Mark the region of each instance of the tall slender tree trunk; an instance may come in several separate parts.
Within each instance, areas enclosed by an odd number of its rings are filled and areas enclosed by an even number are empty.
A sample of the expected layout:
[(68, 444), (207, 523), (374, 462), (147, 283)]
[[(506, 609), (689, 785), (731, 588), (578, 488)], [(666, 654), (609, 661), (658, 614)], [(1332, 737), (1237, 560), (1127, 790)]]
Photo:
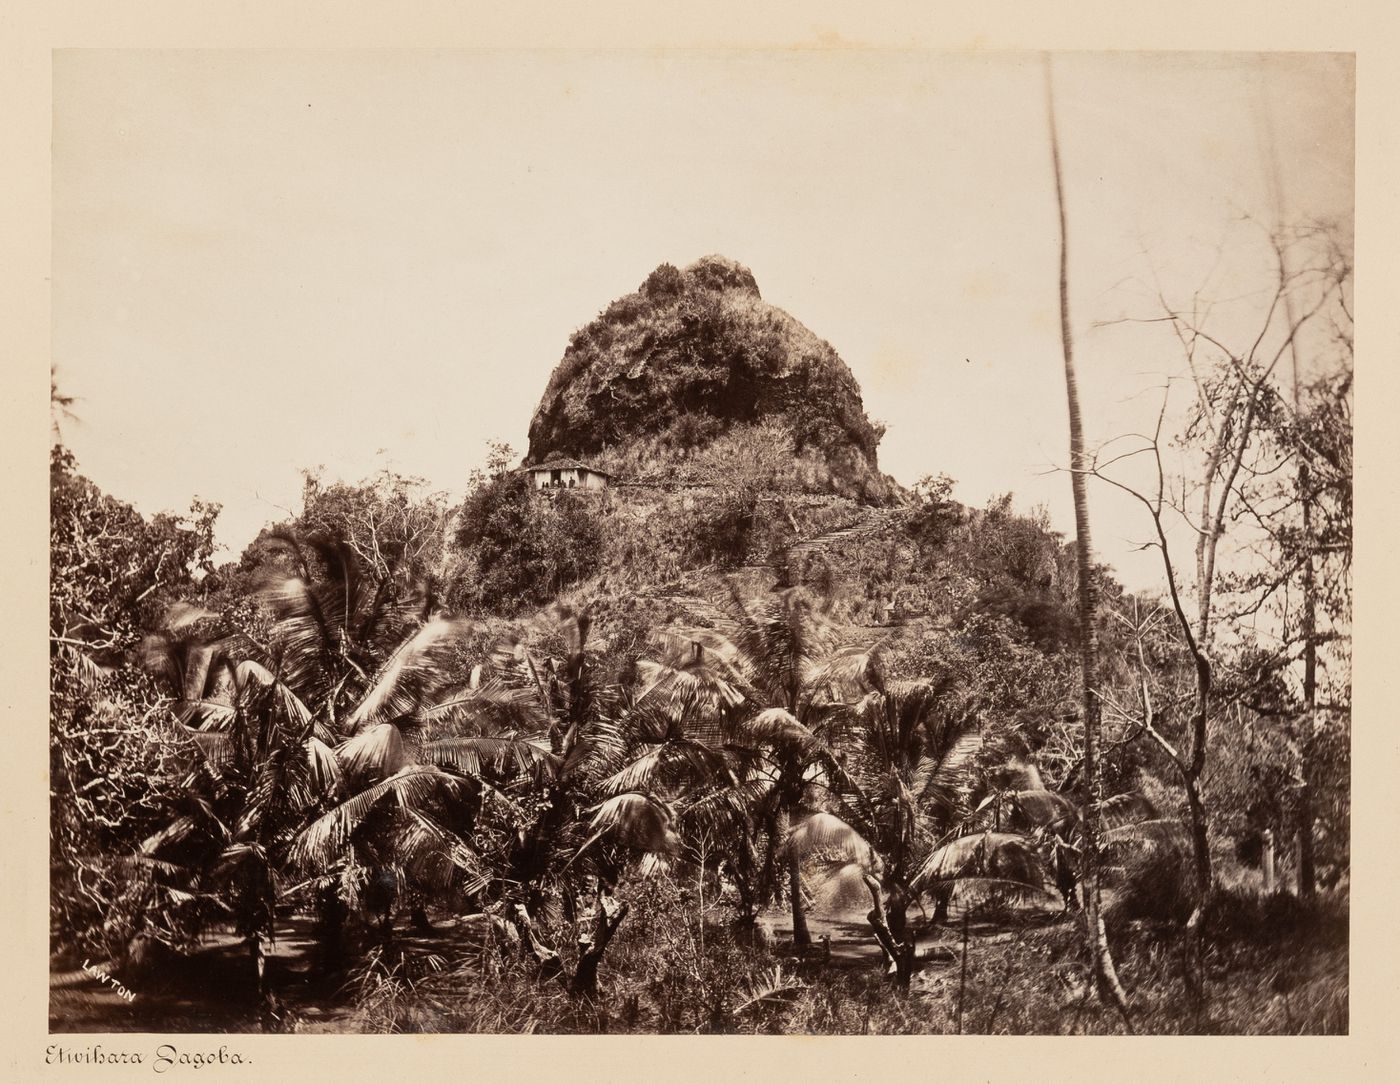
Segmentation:
[(759, 906), (764, 907), (780, 902), (780, 883), (777, 871), (777, 857), (783, 835), (781, 811), (773, 811), (766, 819), (766, 837), (763, 861), (760, 867), (756, 896)]
[(1209, 894), (1213, 876), (1210, 858), (1207, 820), (1204, 803), (1194, 774), (1186, 774), (1184, 778), (1184, 787), (1188, 801), (1197, 901), (1195, 911), (1199, 911)]
[(278, 1001), (271, 989), (267, 973), (267, 960), (261, 933), (253, 933), (247, 937), (246, 944), (256, 977), (256, 1000), (259, 1024), (262, 1031), (267, 1032), (280, 1030), (280, 1014)]
[(1133, 1030), (1125, 994), (1117, 976), (1101, 913), (1098, 843), (1099, 796), (1098, 739), (1099, 720), (1096, 600), (1085, 478), (1088, 467), (1075, 369), (1069, 311), (1066, 213), (1059, 144), (1055, 117), (1050, 57), (1044, 60), (1049, 129), (1060, 238), (1059, 269), (1060, 323), (1070, 431), (1071, 480), (1075, 512), (1080, 646), (1085, 743), (1084, 758), (1085, 798), (1083, 872), (1087, 940), (1096, 990), (1115, 1004), (1129, 1032)]
[[(1303, 602), (1300, 630), (1303, 641), (1303, 734), (1301, 742), (1301, 781), (1298, 798), (1299, 894), (1309, 900), (1315, 893), (1314, 826), (1315, 819), (1312, 786), (1313, 737), (1315, 729), (1317, 670), (1316, 614), (1317, 610), (1316, 576), (1313, 552), (1313, 505), (1309, 464), (1300, 456), (1297, 474), (1297, 483), (1302, 509), (1302, 542), (1308, 549), (1303, 567)], [(1289, 347), (1292, 363), (1294, 419), (1301, 418), (1302, 403), (1296, 342), (1290, 338)], [(1290, 327), (1296, 327), (1292, 294), (1287, 292), (1284, 299)]]
[(258, 1001), (260, 1005), (265, 1001), (267, 988), (266, 975), (266, 959), (262, 944), (261, 934), (254, 933), (247, 936), (245, 940), (253, 970), (255, 979), (255, 989)]
[(867, 914), (867, 919), (889, 963), (889, 974), (901, 991), (908, 992), (911, 982), (915, 953), (914, 939), (908, 935), (906, 911), (907, 907), (907, 895), (898, 887), (891, 893), (888, 906), (884, 900), (881, 885), (873, 875), (866, 873), (863, 878), (872, 899), (872, 908)]

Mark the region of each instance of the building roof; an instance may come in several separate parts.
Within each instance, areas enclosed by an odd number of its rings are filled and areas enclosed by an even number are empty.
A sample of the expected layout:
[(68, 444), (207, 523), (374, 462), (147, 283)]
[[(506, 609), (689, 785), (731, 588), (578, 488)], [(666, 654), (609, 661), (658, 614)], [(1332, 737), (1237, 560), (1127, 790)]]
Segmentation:
[(532, 472), (551, 470), (581, 470), (607, 477), (611, 476), (609, 472), (573, 459), (555, 459), (542, 463), (524, 466), (520, 470)]

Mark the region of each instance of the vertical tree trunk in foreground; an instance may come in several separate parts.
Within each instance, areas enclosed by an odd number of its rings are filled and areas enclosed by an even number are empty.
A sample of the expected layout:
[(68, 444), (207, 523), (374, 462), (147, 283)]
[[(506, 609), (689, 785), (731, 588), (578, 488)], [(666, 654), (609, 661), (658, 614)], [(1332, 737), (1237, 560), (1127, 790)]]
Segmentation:
[(874, 904), (866, 916), (887, 959), (890, 975), (899, 990), (907, 992), (911, 983), (915, 952), (914, 939), (908, 933), (905, 911), (907, 907), (902, 892), (898, 898), (891, 897), (892, 908), (886, 908), (879, 882), (871, 874), (865, 874), (863, 879)]
[(630, 905), (613, 899), (604, 890), (598, 889), (592, 902), (579, 914), (578, 957), (572, 976), (565, 975), (562, 959), (556, 950), (539, 939), (528, 911), (523, 904), (517, 903), (511, 909), (510, 920), (520, 938), (522, 952), (539, 965), (538, 977), (542, 980), (556, 978), (565, 983), (571, 995), (589, 1000), (596, 999), (598, 992), (598, 970), (611, 940), (630, 910)]
[[(618, 903), (600, 890), (591, 914), (583, 921), (578, 941), (579, 958), (570, 985), (570, 992), (576, 996), (592, 999), (597, 996), (598, 967), (615, 932), (631, 909), (627, 903)], [(588, 926), (587, 918), (593, 918), (592, 929)]]
[(1094, 983), (1101, 997), (1109, 997), (1120, 1012), (1127, 1030), (1133, 1031), (1124, 993), (1114, 967), (1101, 912), (1098, 845), (1099, 770), (1097, 760), (1098, 729), (1096, 603), (1092, 564), (1085, 477), (1088, 470), (1073, 355), (1069, 313), (1066, 215), (1049, 55), (1045, 59), (1047, 105), (1060, 237), (1059, 270), (1060, 321), (1070, 430), (1071, 478), (1075, 512), (1080, 646), (1083, 691), (1085, 805), (1083, 863), (1083, 883), (1087, 935)]
[(801, 947), (810, 946), (812, 942), (806, 919), (805, 908), (802, 897), (801, 865), (798, 857), (794, 852), (788, 855), (789, 873), (789, 881), (794, 945)]
[(518, 902), (511, 908), (510, 917), (520, 939), (521, 952), (535, 961), (539, 968), (540, 979), (546, 979), (559, 976), (562, 971), (562, 962), (557, 951), (540, 941), (535, 932), (532, 920), (525, 906)]
[(348, 913), (348, 909), (341, 899), (337, 885), (333, 883), (321, 887), (317, 895), (317, 920), (316, 931), (319, 965), (327, 974), (338, 970), (344, 964), (344, 928)]

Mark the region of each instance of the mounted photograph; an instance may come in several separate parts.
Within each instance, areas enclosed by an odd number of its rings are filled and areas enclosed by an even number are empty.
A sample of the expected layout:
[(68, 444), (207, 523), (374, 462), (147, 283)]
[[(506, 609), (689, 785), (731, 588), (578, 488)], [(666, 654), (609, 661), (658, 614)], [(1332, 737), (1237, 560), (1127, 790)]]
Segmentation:
[(52, 56), (52, 327), (50, 455), (49, 1030), (66, 1051), (98, 1033), (283, 1034), (1348, 1035), (1350, 1025), (1354, 56), (1340, 53), (959, 52), (851, 49), (55, 50)]

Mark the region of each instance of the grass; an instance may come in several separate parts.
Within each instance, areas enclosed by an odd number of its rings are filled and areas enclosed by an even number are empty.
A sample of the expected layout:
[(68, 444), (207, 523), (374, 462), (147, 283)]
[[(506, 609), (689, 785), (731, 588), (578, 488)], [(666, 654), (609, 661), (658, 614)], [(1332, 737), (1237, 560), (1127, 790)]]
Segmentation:
[[(1082, 926), (1072, 919), (976, 921), (969, 929), (965, 965), (959, 926), (936, 929), (906, 995), (894, 988), (859, 924), (841, 927), (848, 944), (798, 957), (784, 939), (770, 940), (759, 929), (737, 925), (727, 902), (703, 901), (683, 887), (655, 879), (630, 882), (620, 892), (633, 906), (603, 962), (598, 1000), (575, 999), (560, 980), (540, 980), (532, 963), (502, 943), (485, 942), (447, 926), (431, 936), (401, 930), (390, 948), (367, 942), (347, 977), (327, 980), (304, 970), (309, 960), (286, 957), (274, 971), (283, 1006), (280, 1030), (297, 1032), (679, 1034), (1119, 1034), (1124, 1029), (1115, 1012), (1099, 1004), (1088, 989)], [(1206, 912), (1204, 999), (1192, 999), (1184, 981), (1181, 927), (1133, 921), (1110, 929), (1112, 946), (1138, 1034), (1344, 1035), (1348, 1029), (1348, 919), (1345, 898), (1322, 896), (1310, 907), (1290, 897), (1221, 892)], [(81, 992), (59, 990), (60, 1030), (258, 1030), (245, 959), (230, 950), (188, 958), (162, 982), (146, 975), (136, 1003), (83, 1008)], [(561, 951), (567, 975), (575, 964), (574, 929), (561, 919), (540, 932)]]
[[(959, 930), (947, 928), (938, 958), (922, 965), (906, 995), (891, 987), (879, 958), (851, 961), (795, 958), (785, 944), (764, 944), (734, 922), (727, 906), (707, 906), (707, 923), (696, 921), (697, 901), (672, 884), (642, 883), (629, 886), (634, 906), (604, 964), (601, 996), (596, 1003), (571, 997), (560, 982), (538, 980), (530, 964), (516, 955), (488, 951), (449, 966), (440, 961), (374, 959), (357, 975), (340, 1029), (356, 1031), (511, 1033), (952, 1034), (1117, 1034), (1123, 1030), (1117, 1015), (1097, 1002), (1088, 988), (1081, 926), (1075, 921), (979, 928), (968, 938), (965, 971)], [(1295, 902), (1222, 893), (1207, 915), (1205, 997), (1196, 1001), (1185, 993), (1181, 928), (1133, 923), (1115, 931), (1112, 944), (1139, 1034), (1340, 1034), (1348, 1029), (1346, 903), (1326, 898), (1310, 909)], [(569, 930), (549, 931), (569, 963)]]

